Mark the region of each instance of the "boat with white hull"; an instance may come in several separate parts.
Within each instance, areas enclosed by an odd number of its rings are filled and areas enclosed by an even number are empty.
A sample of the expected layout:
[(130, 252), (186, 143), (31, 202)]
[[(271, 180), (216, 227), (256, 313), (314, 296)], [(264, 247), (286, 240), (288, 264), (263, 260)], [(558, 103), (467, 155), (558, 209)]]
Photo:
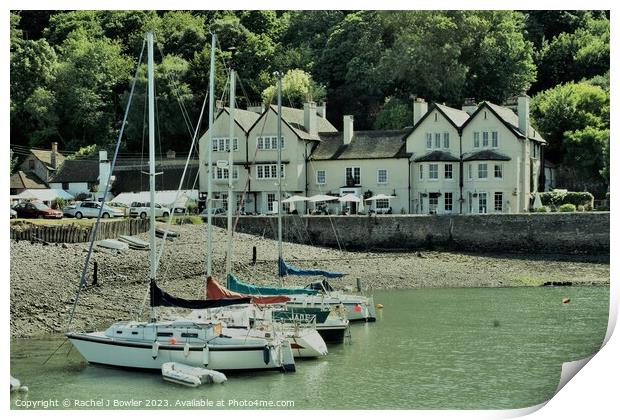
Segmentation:
[(252, 337), (230, 337), (220, 332), (221, 326), (209, 324), (201, 325), (190, 321), (186, 322), (169, 322), (148, 323), (132, 322), (121, 322), (114, 324), (103, 332), (77, 333), (68, 333), (67, 337), (89, 363), (139, 369), (147, 369), (160, 370), (163, 364), (169, 362), (176, 362), (191, 366), (203, 367), (220, 371), (257, 370), (279, 370), (285, 372), (295, 372), (295, 366), (292, 349), (288, 340), (284, 339), (269, 340)]

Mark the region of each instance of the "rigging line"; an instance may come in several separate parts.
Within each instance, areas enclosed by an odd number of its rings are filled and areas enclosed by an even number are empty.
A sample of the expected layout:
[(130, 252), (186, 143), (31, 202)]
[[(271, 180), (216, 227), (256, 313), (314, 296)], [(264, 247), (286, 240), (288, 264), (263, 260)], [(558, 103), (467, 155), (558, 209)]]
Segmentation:
[[(134, 91), (139, 69), (143, 54), (146, 41), (143, 40), (143, 43), (130, 93), (127, 106), (117, 141), (115, 152), (110, 168), (110, 170), (104, 191), (103, 198), (104, 202), (108, 193), (111, 179), (115, 167), (118, 151), (119, 151), (122, 138), (127, 121), (129, 111), (131, 107), (131, 101)], [(99, 209), (99, 213), (92, 231), (90, 244), (88, 252), (85, 258), (84, 266), (81, 275), (80, 282), (67, 326), (67, 331), (69, 328), (74, 318), (75, 312), (82, 288), (85, 286), (86, 275), (90, 258), (91, 257), (95, 240), (98, 230), (104, 206), (102, 204)]]
[[(144, 95), (143, 112), (143, 126), (141, 144), (140, 162), (141, 168), (144, 164), (144, 153), (145, 141), (147, 125), (147, 104), (148, 96), (147, 94), (148, 84), (145, 84), (144, 87), (145, 91)], [(140, 190), (143, 190), (143, 185), (144, 175), (143, 171), (140, 171)]]
[[(336, 228), (334, 224), (332, 216), (328, 214), (328, 219), (332, 228), (332, 230), (334, 233), (335, 238), (337, 242), (338, 247), (340, 251), (343, 251), (343, 247), (341, 245), (338, 233)], [(310, 164), (311, 170), (313, 173), (315, 170), (314, 166), (311, 159), (307, 162)], [(321, 185), (318, 185), (318, 189), (320, 193), (323, 193)]]

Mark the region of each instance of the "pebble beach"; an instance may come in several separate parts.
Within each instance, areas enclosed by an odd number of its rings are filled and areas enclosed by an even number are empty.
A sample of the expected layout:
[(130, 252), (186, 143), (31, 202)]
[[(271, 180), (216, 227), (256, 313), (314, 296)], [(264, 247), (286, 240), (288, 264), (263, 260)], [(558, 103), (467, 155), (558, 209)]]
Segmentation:
[[(351, 252), (289, 243), (285, 243), (283, 253), (286, 261), (300, 267), (319, 268), (347, 273), (345, 278), (331, 281), (336, 289), (354, 290), (359, 277), (367, 294), (378, 289), (409, 289), (432, 287), (494, 287), (541, 286), (547, 283), (570, 283), (574, 285), (597, 285), (609, 287), (609, 255), (569, 255), (471, 254), (423, 250), (400, 253), (376, 252)], [(10, 322), (12, 338), (36, 337), (50, 333), (66, 331), (89, 243), (44, 245), (27, 241), (10, 242)], [(88, 287), (82, 290), (71, 329), (102, 328), (119, 319), (126, 319), (140, 307), (148, 290), (148, 251), (140, 250), (115, 251), (95, 247), (88, 270)], [(190, 299), (204, 298), (207, 225), (182, 225), (172, 227), (181, 237), (166, 242), (157, 278), (160, 286), (171, 294)], [(252, 284), (277, 285), (277, 241), (236, 232), (233, 243), (233, 271), (242, 280)], [(224, 283), (226, 248), (226, 232), (214, 227), (213, 271), (215, 278)], [(303, 286), (318, 278), (285, 277), (285, 286)], [(91, 286), (94, 261), (98, 267), (98, 286)], [(252, 264), (253, 246), (257, 248), (257, 262)], [(146, 241), (148, 233), (137, 236)]]

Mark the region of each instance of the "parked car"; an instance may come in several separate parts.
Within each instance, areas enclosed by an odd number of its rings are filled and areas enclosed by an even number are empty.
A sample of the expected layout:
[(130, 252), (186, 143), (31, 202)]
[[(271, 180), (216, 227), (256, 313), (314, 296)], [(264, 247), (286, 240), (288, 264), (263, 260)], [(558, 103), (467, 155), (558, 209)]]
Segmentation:
[[(226, 212), (227, 211), (223, 208), (211, 208), (211, 214), (214, 215), (225, 214)], [(206, 221), (208, 217), (208, 213), (209, 215), (208, 209), (204, 209), (200, 214), (201, 218)]]
[(11, 219), (16, 218), (17, 218), (17, 212), (12, 208), (10, 208), (10, 217)]
[[(143, 219), (147, 218), (150, 214), (150, 203), (146, 203), (134, 202), (131, 206), (128, 214), (132, 217), (139, 217)], [(159, 204), (155, 204), (155, 217), (168, 217), (171, 211), (170, 209)]]
[(109, 202), (105, 204), (123, 213), (123, 216), (129, 216), (129, 206), (123, 203), (117, 202)]
[(27, 202), (23, 203), (20, 203), (13, 207), (17, 214), (17, 217), (24, 218), (52, 218), (61, 219), (63, 216), (63, 212), (59, 210), (55, 210), (44, 204), (39, 202)]
[[(64, 207), (63, 210), (64, 215), (77, 218), (75, 219), (98, 217), (101, 205), (101, 203), (93, 201), (84, 201)], [(125, 214), (122, 210), (114, 208), (104, 203), (102, 213), (102, 218), (121, 217)]]

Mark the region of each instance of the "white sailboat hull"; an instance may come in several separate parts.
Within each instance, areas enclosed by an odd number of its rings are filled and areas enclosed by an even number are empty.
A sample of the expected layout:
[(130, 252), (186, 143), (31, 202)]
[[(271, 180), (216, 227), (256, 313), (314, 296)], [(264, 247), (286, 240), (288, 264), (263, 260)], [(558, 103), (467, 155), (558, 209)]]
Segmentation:
[(191, 345), (159, 343), (155, 345), (144, 342), (109, 338), (100, 333), (76, 333), (67, 335), (72, 344), (89, 363), (136, 369), (147, 369), (160, 370), (163, 364), (169, 362), (178, 362), (186, 365), (226, 371), (241, 370), (280, 370), (286, 372), (295, 372), (295, 367), (291, 347), (287, 342), (281, 346), (228, 346), (189, 344)]

